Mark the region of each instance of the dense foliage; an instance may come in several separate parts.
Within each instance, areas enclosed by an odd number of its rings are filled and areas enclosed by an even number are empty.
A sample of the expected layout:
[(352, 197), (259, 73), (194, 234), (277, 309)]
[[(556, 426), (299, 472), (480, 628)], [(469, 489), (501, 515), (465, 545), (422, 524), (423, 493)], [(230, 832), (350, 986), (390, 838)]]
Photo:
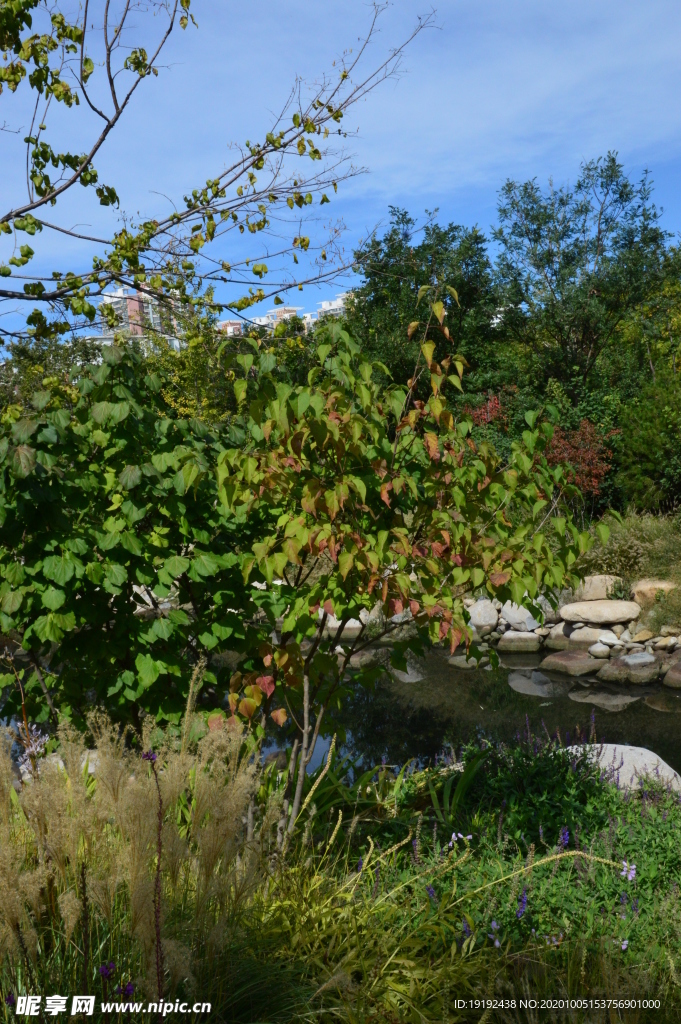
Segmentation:
[[(477, 228), (437, 224), (430, 216), (421, 233), (405, 211), (392, 209), (392, 225), (383, 238), (374, 237), (365, 251), (355, 254), (362, 279), (347, 310), (347, 321), (366, 351), (376, 353), (399, 380), (412, 357), (414, 342), (403, 340), (409, 323), (419, 318), (419, 286), (436, 280), (454, 290), (444, 295), (450, 332), (470, 366), (461, 403), (475, 422), (475, 436), (488, 440), (503, 454), (524, 429), (524, 409), (540, 406), (552, 410), (558, 429), (553, 452), (573, 465), (573, 479), (580, 485), (586, 500), (580, 511), (589, 519), (608, 508), (666, 509), (681, 498), (681, 479), (677, 465), (680, 343), (679, 254), (660, 222), (647, 178), (632, 183), (612, 152), (606, 158), (585, 163), (574, 186), (541, 188), (535, 179), (524, 183), (508, 181), (499, 192), (498, 223), (489, 242)], [(444, 346), (445, 338), (432, 331), (436, 346)]]

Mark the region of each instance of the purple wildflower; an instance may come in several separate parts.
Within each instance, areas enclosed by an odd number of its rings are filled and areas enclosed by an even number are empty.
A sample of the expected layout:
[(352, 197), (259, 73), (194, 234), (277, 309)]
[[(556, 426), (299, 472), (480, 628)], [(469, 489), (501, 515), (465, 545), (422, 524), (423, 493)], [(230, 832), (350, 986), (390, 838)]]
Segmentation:
[(5, 998), (5, 1004), (9, 1007), (14, 1007), (16, 1002), (14, 994), (10, 991)]
[(527, 891), (526, 887), (525, 887), (520, 898), (518, 908), (516, 912), (516, 918), (521, 919), (526, 911), (527, 907)]
[(626, 892), (622, 892), (620, 899), (621, 904), (626, 904), (627, 902), (627, 896)]
[(426, 891), (431, 900), (437, 902), (436, 894), (433, 885), (426, 886)]
[(625, 877), (629, 881), (633, 881), (636, 876), (636, 864), (630, 864), (626, 861), (622, 861), (623, 865), (623, 869), (620, 873), (621, 877)]
[(149, 750), (142, 754), (142, 759), (151, 762), (152, 764), (156, 762), (157, 758), (157, 754), (153, 750)]
[(364, 858), (360, 857), (358, 862), (357, 869), (357, 873), (361, 873), (361, 872), (363, 868), (363, 859)]
[(465, 936), (468, 937), (471, 935), (471, 930), (469, 925), (465, 917), (462, 921), (462, 930)]
[(625, 939), (622, 943), (621, 947), (622, 951), (626, 951), (628, 947), (628, 940)]
[(135, 990), (135, 986), (133, 982), (129, 981), (126, 985), (123, 991), (124, 995), (129, 997), (133, 995)]
[(115, 972), (116, 968), (114, 962), (109, 962), (108, 964), (104, 964), (99, 967), (99, 973), (102, 978), (106, 980), (110, 980)]
[(563, 849), (567, 848), (569, 841), (569, 831), (567, 826), (563, 826), (560, 831), (559, 836), (559, 841), (558, 845), (563, 846)]

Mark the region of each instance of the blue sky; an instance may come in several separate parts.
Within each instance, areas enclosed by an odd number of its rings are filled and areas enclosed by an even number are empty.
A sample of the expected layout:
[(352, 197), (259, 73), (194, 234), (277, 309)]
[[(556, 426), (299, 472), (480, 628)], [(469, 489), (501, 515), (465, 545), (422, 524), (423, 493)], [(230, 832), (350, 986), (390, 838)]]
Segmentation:
[[(575, 181), (580, 161), (616, 149), (632, 176), (648, 166), (655, 184), (655, 201), (665, 208), (664, 225), (674, 233), (681, 231), (681, 61), (677, 58), (681, 36), (681, 4), (667, 0), (645, 3), (626, 0), (572, 0), (570, 4), (541, 0), (442, 0), (437, 6), (436, 28), (422, 33), (407, 50), (401, 77), (382, 86), (354, 110), (347, 123), (359, 132), (350, 145), (358, 163), (369, 168), (369, 174), (342, 185), (332, 210), (347, 226), (345, 240), (348, 250), (371, 229), (386, 226), (389, 204), (405, 206), (417, 217), (438, 206), (440, 220), (480, 226), (487, 233), (494, 220), (497, 189), (506, 177)], [(256, 137), (268, 129), (271, 113), (281, 105), (296, 74), (312, 80), (326, 70), (344, 47), (353, 46), (368, 24), (371, 10), (363, 0), (267, 0), (237, 4), (229, 0), (192, 0), (199, 28), (173, 35), (165, 58), (168, 68), (141, 90), (124, 124), (97, 162), (101, 178), (117, 185), (125, 211), (153, 216), (169, 208), (157, 191), (175, 197), (219, 171), (228, 160), (228, 143)], [(409, 33), (418, 14), (430, 10), (421, 2), (399, 0), (385, 13), (373, 51), (376, 60)], [(344, 287), (340, 285), (307, 292), (302, 300), (307, 309)], [(81, 217), (95, 228), (104, 230), (105, 211), (87, 207)], [(12, 145), (12, 137), (1, 135), (0, 154)], [(3, 95), (0, 122), (9, 115)], [(61, 240), (59, 253), (69, 252)]]

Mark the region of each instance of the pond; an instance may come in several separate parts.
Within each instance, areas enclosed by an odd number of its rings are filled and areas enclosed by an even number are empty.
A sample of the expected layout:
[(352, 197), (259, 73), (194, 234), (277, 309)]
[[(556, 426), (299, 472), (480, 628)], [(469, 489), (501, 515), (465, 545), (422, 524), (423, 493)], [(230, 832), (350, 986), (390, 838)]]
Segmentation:
[[(666, 688), (660, 683), (645, 685), (605, 684), (594, 679), (575, 679), (539, 670), (542, 654), (502, 655), (500, 668), (458, 669), (449, 665), (445, 651), (433, 650), (423, 659), (411, 659), (408, 673), (385, 673), (372, 691), (357, 689), (334, 717), (334, 727), (345, 733), (344, 749), (366, 764), (402, 764), (413, 758), (422, 763), (432, 761), (440, 752), (460, 746), (482, 733), (489, 739), (510, 742), (529, 725), (536, 735), (559, 732), (564, 744), (589, 735), (593, 713), (597, 741), (648, 747), (681, 774), (681, 691)], [(319, 763), (328, 745), (328, 740), (315, 751), (315, 761)], [(389, 652), (379, 652), (387, 665)]]

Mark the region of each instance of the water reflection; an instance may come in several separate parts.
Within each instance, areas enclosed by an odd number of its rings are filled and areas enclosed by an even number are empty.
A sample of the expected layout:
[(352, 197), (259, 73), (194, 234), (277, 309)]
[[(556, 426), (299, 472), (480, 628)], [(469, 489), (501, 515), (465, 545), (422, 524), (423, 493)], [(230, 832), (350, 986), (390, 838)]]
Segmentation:
[[(410, 663), (408, 673), (385, 673), (372, 692), (356, 690), (336, 714), (334, 724), (347, 736), (347, 744), (366, 765), (386, 762), (399, 765), (412, 757), (426, 763), (449, 745), (457, 748), (483, 730), (488, 737), (509, 742), (525, 727), (526, 715), (535, 734), (559, 730), (564, 743), (589, 734), (592, 711), (595, 716), (597, 738), (601, 741), (647, 747), (681, 773), (681, 704), (681, 694), (657, 683), (648, 685), (605, 684), (591, 677), (574, 679), (540, 671), (541, 655), (507, 655), (500, 668), (460, 669), (449, 664), (446, 653), (434, 650), (417, 663)], [(387, 665), (388, 651), (379, 655)]]

